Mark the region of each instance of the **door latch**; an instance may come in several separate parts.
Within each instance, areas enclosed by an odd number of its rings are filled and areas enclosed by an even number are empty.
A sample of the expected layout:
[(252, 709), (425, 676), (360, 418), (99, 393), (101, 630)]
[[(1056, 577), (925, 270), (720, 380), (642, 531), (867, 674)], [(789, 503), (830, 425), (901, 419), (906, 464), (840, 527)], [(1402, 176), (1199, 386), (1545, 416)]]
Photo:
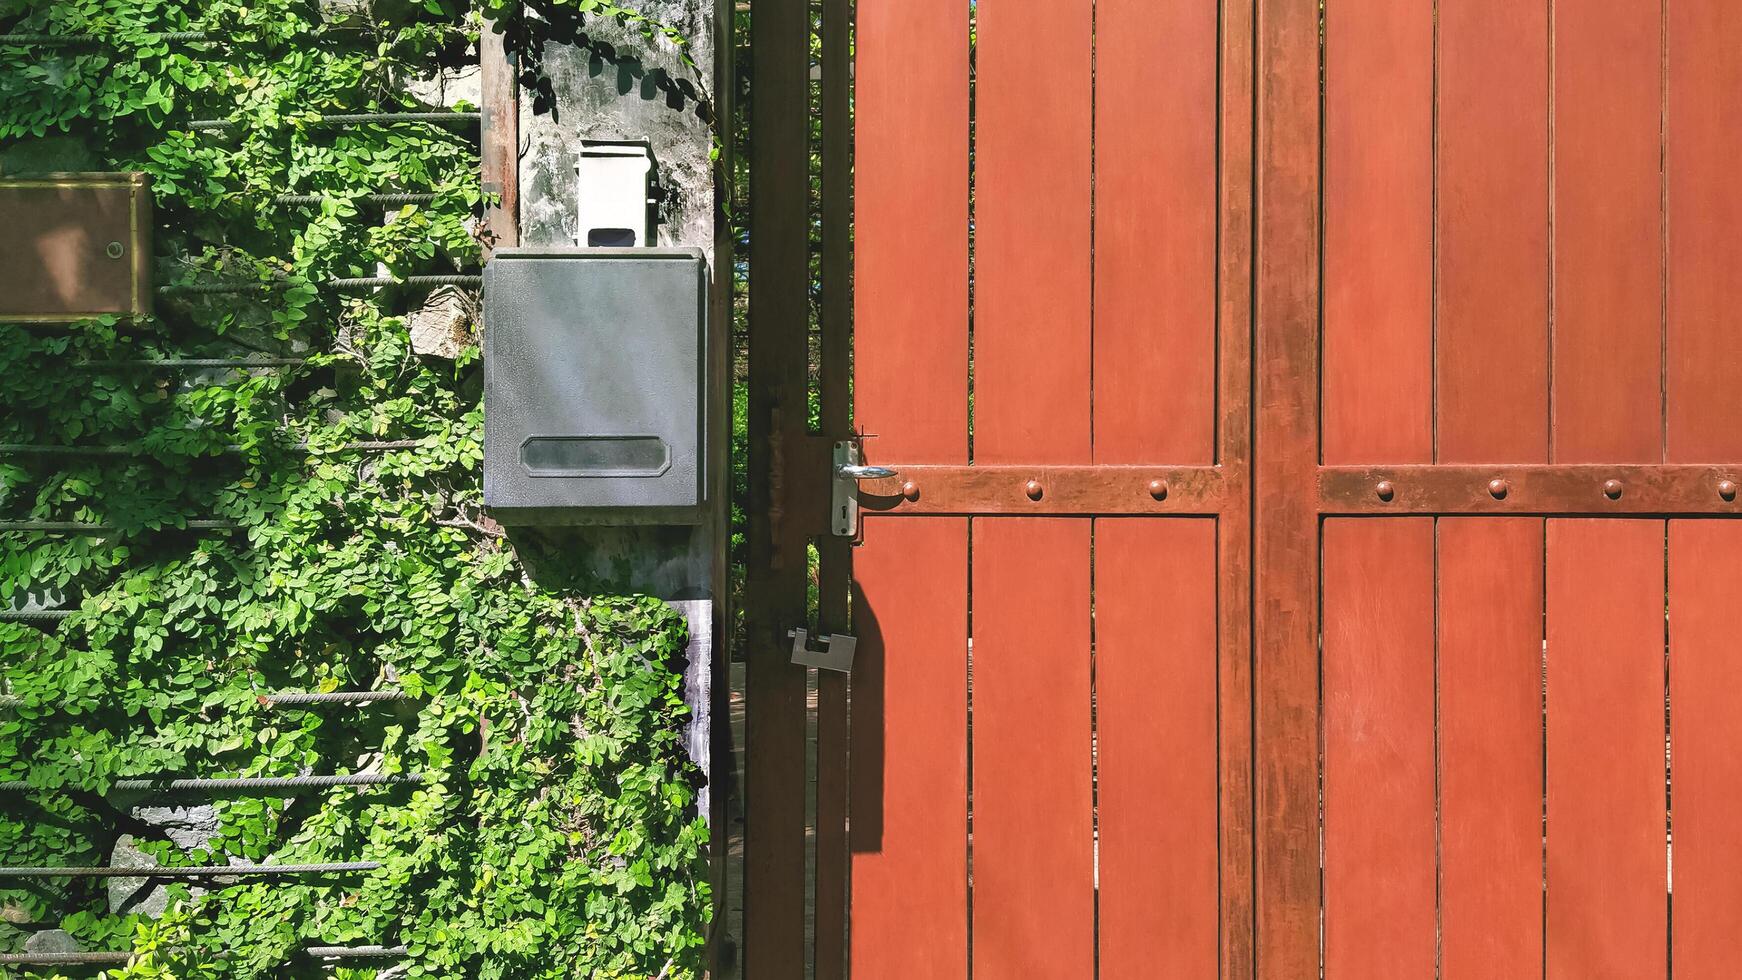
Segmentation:
[(810, 636), (808, 630), (800, 628), (787, 631), (793, 642), (791, 660), (792, 664), (845, 673), (851, 673), (857, 640), (855, 636), (844, 634), (832, 634), (818, 637), (818, 642), (824, 646), (822, 650), (813, 650), (810, 646)]
[(861, 445), (854, 439), (834, 443), (833, 460), (831, 517), (832, 531), (835, 536), (854, 538), (858, 536), (860, 508), (858, 498), (858, 481), (890, 478), (898, 475), (898, 471), (882, 467), (862, 465)]

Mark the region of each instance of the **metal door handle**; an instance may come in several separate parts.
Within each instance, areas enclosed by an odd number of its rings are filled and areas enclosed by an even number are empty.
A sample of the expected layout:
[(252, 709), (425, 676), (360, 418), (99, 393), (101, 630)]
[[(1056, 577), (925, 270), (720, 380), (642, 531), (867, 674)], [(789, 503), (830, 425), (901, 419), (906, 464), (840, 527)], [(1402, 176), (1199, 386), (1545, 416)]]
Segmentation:
[(893, 469), (875, 466), (841, 464), (836, 467), (836, 472), (838, 476), (859, 480), (873, 480), (890, 478), (900, 475), (898, 471)]

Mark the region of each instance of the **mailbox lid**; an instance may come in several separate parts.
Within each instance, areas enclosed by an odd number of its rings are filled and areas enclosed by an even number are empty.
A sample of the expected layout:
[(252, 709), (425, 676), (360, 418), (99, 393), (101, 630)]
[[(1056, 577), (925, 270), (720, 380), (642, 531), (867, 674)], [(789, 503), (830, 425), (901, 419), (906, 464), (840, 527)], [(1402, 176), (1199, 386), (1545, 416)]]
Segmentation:
[(0, 178), (0, 226), (9, 230), (0, 240), (0, 278), (8, 287), (0, 292), (0, 319), (27, 322), (66, 323), (102, 315), (137, 317), (151, 313), (150, 267), (153, 218), (148, 175), (140, 173), (52, 173)]
[(516, 249), (497, 250), (484, 272), (485, 504), (504, 523), (690, 523), (698, 520), (705, 497), (705, 434), (707, 271), (702, 251), (694, 249)]

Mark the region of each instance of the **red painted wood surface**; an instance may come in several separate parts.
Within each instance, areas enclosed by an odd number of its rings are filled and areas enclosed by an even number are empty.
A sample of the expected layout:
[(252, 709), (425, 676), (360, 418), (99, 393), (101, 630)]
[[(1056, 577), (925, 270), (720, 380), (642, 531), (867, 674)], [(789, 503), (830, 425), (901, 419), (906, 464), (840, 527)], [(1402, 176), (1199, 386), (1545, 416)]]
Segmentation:
[(1103, 519), (1095, 522), (1095, 684), (1097, 705), (1100, 860), (1100, 977), (1105, 980), (1163, 977), (1211, 978), (1218, 967), (1218, 833), (1216, 540), (1214, 522), (1206, 519)]
[(1438, 462), (1548, 462), (1549, 191), (1548, 186), (1548, 5), (1514, 0), (1463, 0), (1439, 5), (1439, 97), (1436, 228), (1438, 237), (1437, 404)]
[(1655, 520), (1550, 519), (1547, 532), (1547, 855), (1546, 976), (1551, 980), (1643, 980), (1667, 973), (1664, 615), (1664, 522)]
[[(850, 942), (855, 977), (966, 977), (968, 968), (967, 685), (967, 520), (959, 518), (917, 518), (912, 520), (867, 522), (864, 545), (855, 552), (854, 626), (860, 639), (852, 682), (850, 845), (852, 852)], [(925, 569), (925, 588), (914, 588), (914, 569)]]
[(1662, 457), (1662, 179), (1661, 175), (1662, 75), (1660, 5), (1627, 0), (1581, 0), (1554, 5), (1554, 210), (1553, 445), (1555, 462), (1659, 462)]
[[(1091, 253), (1092, 5), (1090, 0), (987, 0), (978, 4), (975, 121), (974, 459), (982, 463), (1086, 463), (1091, 461)], [(921, 153), (930, 149), (909, 132), (903, 136)], [(902, 77), (919, 98), (930, 97), (926, 89)], [(915, 205), (908, 200), (898, 213), (910, 215)]]
[(1324, 156), (1323, 458), (1326, 463), (1428, 462), (1432, 459), (1433, 285), (1433, 1), (1429, 0), (1343, 0), (1327, 6)]
[(1737, 329), (1736, 315), (1742, 304), (1742, 239), (1735, 231), (1742, 226), (1742, 184), (1736, 180), (1736, 163), (1742, 156), (1742, 123), (1737, 114), (1737, 97), (1742, 91), (1742, 9), (1730, 0), (1678, 0), (1667, 5), (1668, 192), (1669, 264), (1666, 353), (1667, 459), (1675, 463), (1742, 460), (1742, 425), (1738, 425), (1736, 394), (1742, 387), (1742, 330)]
[(1218, 11), (1211, 3), (1154, 3), (1149, 0), (1099, 0), (1095, 7), (1095, 50), (1093, 432), (1096, 463), (1206, 464), (1214, 462), (1217, 274)]
[(1742, 643), (1738, 642), (1735, 584), (1742, 576), (1742, 522), (1681, 519), (1670, 523), (1668, 552), (1673, 834), (1673, 897), (1672, 948), (1675, 977), (1699, 980), (1733, 977), (1742, 958), (1742, 887), (1737, 886), (1742, 863), (1742, 751)]
[(1534, 518), (1441, 518), (1438, 527), (1438, 649), (1442, 978), (1460, 980), (1539, 975), (1542, 963), (1543, 857), (1542, 834), (1543, 739), (1542, 690), (1544, 521)]
[(973, 972), (978, 977), (1082, 978), (1092, 976), (1095, 951), (1090, 725), (1090, 520), (1084, 519), (983, 518), (974, 520), (972, 551), (974, 637), (972, 686)]
[(868, 458), (912, 463), (962, 463), (967, 461), (968, 363), (968, 12), (965, 7), (920, 0), (891, 0), (865, 5), (857, 11), (855, 82), (855, 424), (877, 437), (865, 440)]
[(1433, 977), (1435, 964), (1436, 888), (1435, 820), (1434, 525), (1430, 517), (1371, 520), (1332, 520), (1325, 523), (1323, 551), (1324, 831), (1325, 976), (1347, 980)]

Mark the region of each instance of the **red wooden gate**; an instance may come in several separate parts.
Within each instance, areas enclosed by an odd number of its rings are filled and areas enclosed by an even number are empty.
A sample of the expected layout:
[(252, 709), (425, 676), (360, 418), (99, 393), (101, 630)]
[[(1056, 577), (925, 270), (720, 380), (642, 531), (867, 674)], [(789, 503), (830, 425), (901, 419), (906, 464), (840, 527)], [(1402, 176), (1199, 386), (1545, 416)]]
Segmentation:
[[(886, 0), (858, 5), (848, 123), (848, 3), (823, 0), (822, 431), (806, 426), (807, 214), (795, 188), (804, 173), (810, 23), (804, 4), (757, 2), (752, 263), (752, 514), (747, 977), (892, 977), (1669, 977), (1731, 975), (1742, 954), (1742, 650), (1731, 588), (1742, 562), (1742, 480), (1742, 336), (1729, 321), (1742, 306), (1742, 189), (1727, 172), (1742, 155), (1742, 12), (1726, 0), (1177, 0)], [(786, 628), (807, 624), (805, 547), (821, 550), (817, 627), (860, 638), (852, 677), (818, 676), (814, 786), (807, 810), (805, 672), (790, 663)], [(829, 451), (859, 432), (866, 462), (900, 472), (861, 484), (861, 543), (830, 536)]]

